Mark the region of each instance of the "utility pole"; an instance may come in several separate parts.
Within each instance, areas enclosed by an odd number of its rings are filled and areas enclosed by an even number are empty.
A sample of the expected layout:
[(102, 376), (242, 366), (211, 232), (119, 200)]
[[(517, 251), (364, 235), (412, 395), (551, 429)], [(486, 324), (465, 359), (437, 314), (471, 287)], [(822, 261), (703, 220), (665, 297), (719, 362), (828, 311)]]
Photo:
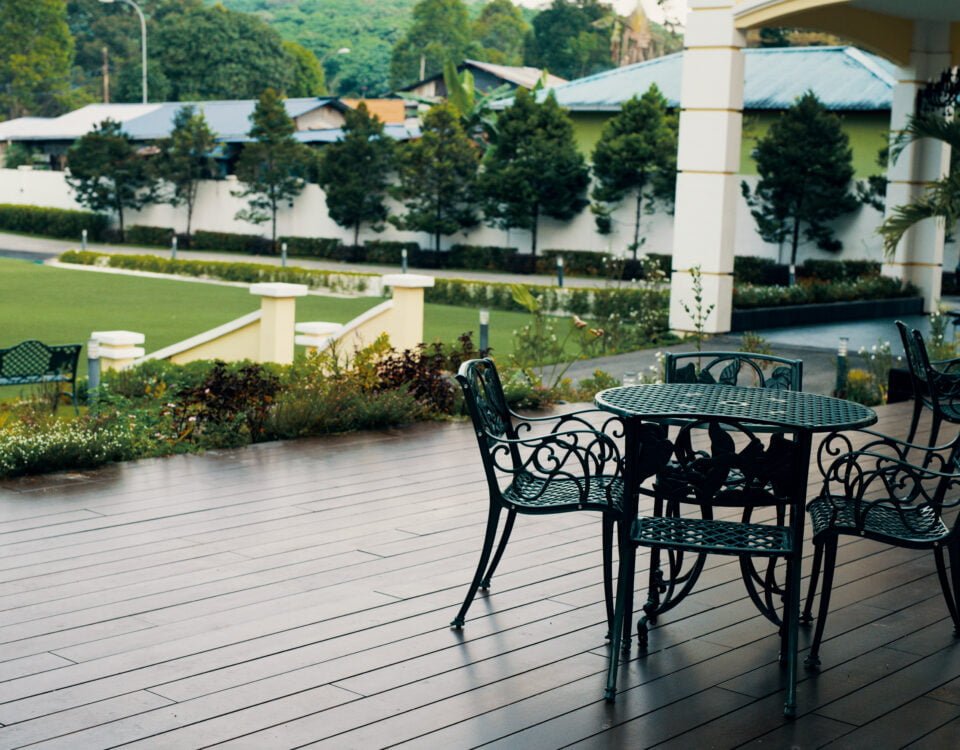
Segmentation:
[(110, 103), (109, 59), (109, 54), (107, 46), (102, 46), (102, 57), (103, 99), (103, 103)]

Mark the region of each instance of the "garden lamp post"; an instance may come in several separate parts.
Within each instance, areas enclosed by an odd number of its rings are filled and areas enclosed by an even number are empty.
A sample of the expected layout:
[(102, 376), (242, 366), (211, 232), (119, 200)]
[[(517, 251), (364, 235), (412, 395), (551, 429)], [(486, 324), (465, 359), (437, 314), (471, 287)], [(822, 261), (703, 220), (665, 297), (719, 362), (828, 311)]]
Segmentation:
[(146, 104), (148, 100), (147, 67), (147, 36), (145, 18), (141, 9), (134, 0), (99, 0), (100, 3), (107, 4), (112, 4), (116, 2), (122, 2), (128, 4), (135, 10), (139, 17), (141, 32), (141, 53), (142, 75), (142, 103)]

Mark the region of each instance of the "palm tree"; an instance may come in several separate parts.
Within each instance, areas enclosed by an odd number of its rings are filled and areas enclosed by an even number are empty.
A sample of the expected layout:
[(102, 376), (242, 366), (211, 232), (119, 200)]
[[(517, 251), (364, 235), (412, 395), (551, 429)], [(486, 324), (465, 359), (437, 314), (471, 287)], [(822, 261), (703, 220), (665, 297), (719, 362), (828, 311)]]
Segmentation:
[(897, 139), (891, 152), (894, 162), (907, 146), (922, 139), (938, 140), (951, 148), (951, 167), (949, 173), (940, 179), (927, 185), (922, 195), (911, 203), (896, 207), (880, 226), (879, 231), (883, 238), (885, 255), (892, 257), (899, 242), (907, 230), (924, 219), (935, 218), (944, 222), (949, 232), (960, 219), (960, 119), (949, 119), (940, 113), (927, 113), (912, 117), (907, 128)]

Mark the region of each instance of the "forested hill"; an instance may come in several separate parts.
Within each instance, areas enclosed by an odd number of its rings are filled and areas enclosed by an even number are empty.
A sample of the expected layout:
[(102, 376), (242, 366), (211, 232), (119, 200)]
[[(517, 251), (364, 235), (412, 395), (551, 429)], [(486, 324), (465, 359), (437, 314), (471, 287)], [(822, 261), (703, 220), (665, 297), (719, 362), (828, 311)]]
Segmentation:
[[(323, 64), (332, 90), (376, 95), (384, 93), (389, 87), (390, 56), (393, 47), (408, 29), (412, 21), (412, 9), (418, 0), (218, 0), (231, 9), (255, 14), (268, 23), (285, 39), (297, 42), (314, 52)], [(337, 53), (343, 49), (349, 49), (350, 53)]]

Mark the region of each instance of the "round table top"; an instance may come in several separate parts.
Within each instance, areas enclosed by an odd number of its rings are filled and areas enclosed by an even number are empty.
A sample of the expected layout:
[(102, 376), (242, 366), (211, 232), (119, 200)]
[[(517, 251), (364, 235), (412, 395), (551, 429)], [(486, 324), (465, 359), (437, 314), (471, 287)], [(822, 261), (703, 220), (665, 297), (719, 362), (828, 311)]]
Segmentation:
[(805, 392), (728, 385), (683, 383), (679, 384), (652, 384), (616, 387), (599, 392), (594, 400), (597, 407), (624, 417), (641, 417), (652, 421), (673, 419), (680, 420), (717, 418), (752, 424), (761, 424), (814, 432), (859, 428), (871, 425), (877, 421), (876, 413), (870, 408), (854, 402)]

